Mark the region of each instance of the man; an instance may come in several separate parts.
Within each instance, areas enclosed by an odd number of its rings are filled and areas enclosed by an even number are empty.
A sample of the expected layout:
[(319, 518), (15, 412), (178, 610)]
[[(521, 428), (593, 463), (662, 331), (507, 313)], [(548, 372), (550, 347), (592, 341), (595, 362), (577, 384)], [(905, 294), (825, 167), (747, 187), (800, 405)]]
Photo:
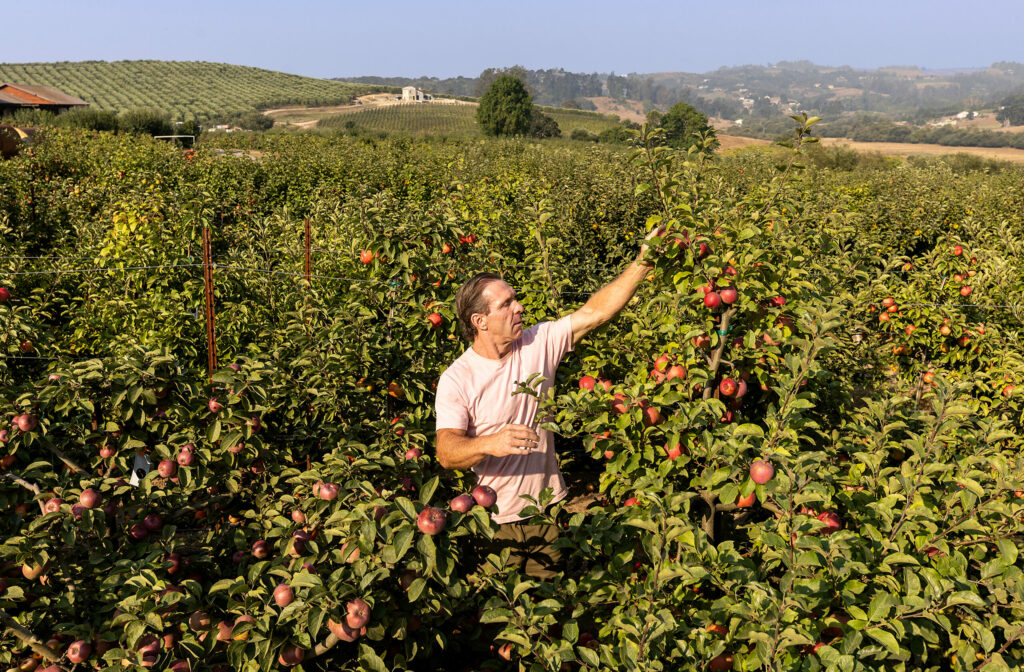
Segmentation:
[(515, 290), (494, 273), (478, 273), (456, 293), (456, 310), (460, 333), (472, 345), (442, 374), (436, 389), (436, 445), (438, 462), (447, 469), (474, 470), (479, 484), (491, 486), (497, 493), (497, 512), (491, 517), (501, 526), (496, 541), (513, 547), (513, 560), (533, 576), (545, 579), (555, 576), (559, 552), (550, 547), (559, 531), (551, 525), (532, 525), (520, 512), (530, 504), (522, 495), (538, 498), (543, 489), (552, 488), (554, 503), (565, 498), (567, 491), (555, 456), (553, 433), (536, 427), (537, 399), (529, 394), (513, 394), (519, 383), (538, 373), (546, 380), (536, 391), (545, 396), (553, 383), (559, 362), (584, 336), (613, 319), (631, 299), (652, 265), (643, 259), (651, 237), (664, 235), (664, 228), (656, 228), (646, 238), (638, 256), (620, 276), (591, 296), (581, 308), (557, 321), (540, 323), (524, 330), (522, 321), (523, 307), (516, 299)]

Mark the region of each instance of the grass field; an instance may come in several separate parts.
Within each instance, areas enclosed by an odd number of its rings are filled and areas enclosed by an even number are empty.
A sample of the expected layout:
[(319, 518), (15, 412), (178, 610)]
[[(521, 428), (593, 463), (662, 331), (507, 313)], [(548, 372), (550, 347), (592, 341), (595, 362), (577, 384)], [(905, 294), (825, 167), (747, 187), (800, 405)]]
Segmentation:
[(117, 112), (136, 107), (154, 107), (170, 114), (174, 120), (196, 119), (201, 120), (283, 105), (326, 105), (348, 103), (355, 96), (381, 91), (387, 87), (355, 84), (305, 77), (256, 68), (218, 63), (149, 60), (145, 61), (30, 63), (0, 63), (0, 82), (53, 87), (87, 101), (95, 108)]

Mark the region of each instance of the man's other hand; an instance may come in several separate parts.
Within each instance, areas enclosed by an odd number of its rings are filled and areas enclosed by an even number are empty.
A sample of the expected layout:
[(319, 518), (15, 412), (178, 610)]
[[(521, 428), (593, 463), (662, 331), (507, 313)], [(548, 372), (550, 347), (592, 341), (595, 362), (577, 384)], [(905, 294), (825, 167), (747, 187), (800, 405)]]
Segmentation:
[(521, 455), (529, 453), (538, 448), (539, 444), (539, 435), (535, 430), (527, 426), (518, 424), (508, 424), (492, 436), (492, 442), (490, 454), (497, 457), (502, 457), (512, 455)]
[(646, 236), (642, 245), (641, 245), (638, 262), (648, 266), (652, 266), (653, 262), (644, 260), (645, 255), (650, 248), (649, 242), (652, 238), (665, 236), (666, 228), (664, 225), (659, 225), (651, 230)]

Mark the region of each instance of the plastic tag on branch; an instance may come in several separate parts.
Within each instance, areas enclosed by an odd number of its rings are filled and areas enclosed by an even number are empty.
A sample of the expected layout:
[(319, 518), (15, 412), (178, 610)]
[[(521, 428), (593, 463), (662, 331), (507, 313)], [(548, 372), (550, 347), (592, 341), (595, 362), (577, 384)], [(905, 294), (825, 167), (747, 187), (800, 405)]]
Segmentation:
[(151, 464), (147, 456), (144, 455), (136, 454), (129, 483), (131, 485), (137, 487), (142, 479), (145, 478), (151, 469)]

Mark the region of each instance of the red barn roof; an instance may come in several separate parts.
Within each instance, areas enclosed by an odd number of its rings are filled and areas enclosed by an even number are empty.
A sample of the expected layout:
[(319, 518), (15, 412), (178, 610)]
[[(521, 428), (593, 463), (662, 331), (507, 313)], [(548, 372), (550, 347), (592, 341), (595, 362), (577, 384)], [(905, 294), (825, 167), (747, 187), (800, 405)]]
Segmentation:
[(39, 106), (56, 106), (60, 107), (87, 106), (87, 102), (53, 88), (44, 86), (32, 85), (18, 85), (5, 83), (0, 85), (0, 105), (8, 105), (34, 107)]

